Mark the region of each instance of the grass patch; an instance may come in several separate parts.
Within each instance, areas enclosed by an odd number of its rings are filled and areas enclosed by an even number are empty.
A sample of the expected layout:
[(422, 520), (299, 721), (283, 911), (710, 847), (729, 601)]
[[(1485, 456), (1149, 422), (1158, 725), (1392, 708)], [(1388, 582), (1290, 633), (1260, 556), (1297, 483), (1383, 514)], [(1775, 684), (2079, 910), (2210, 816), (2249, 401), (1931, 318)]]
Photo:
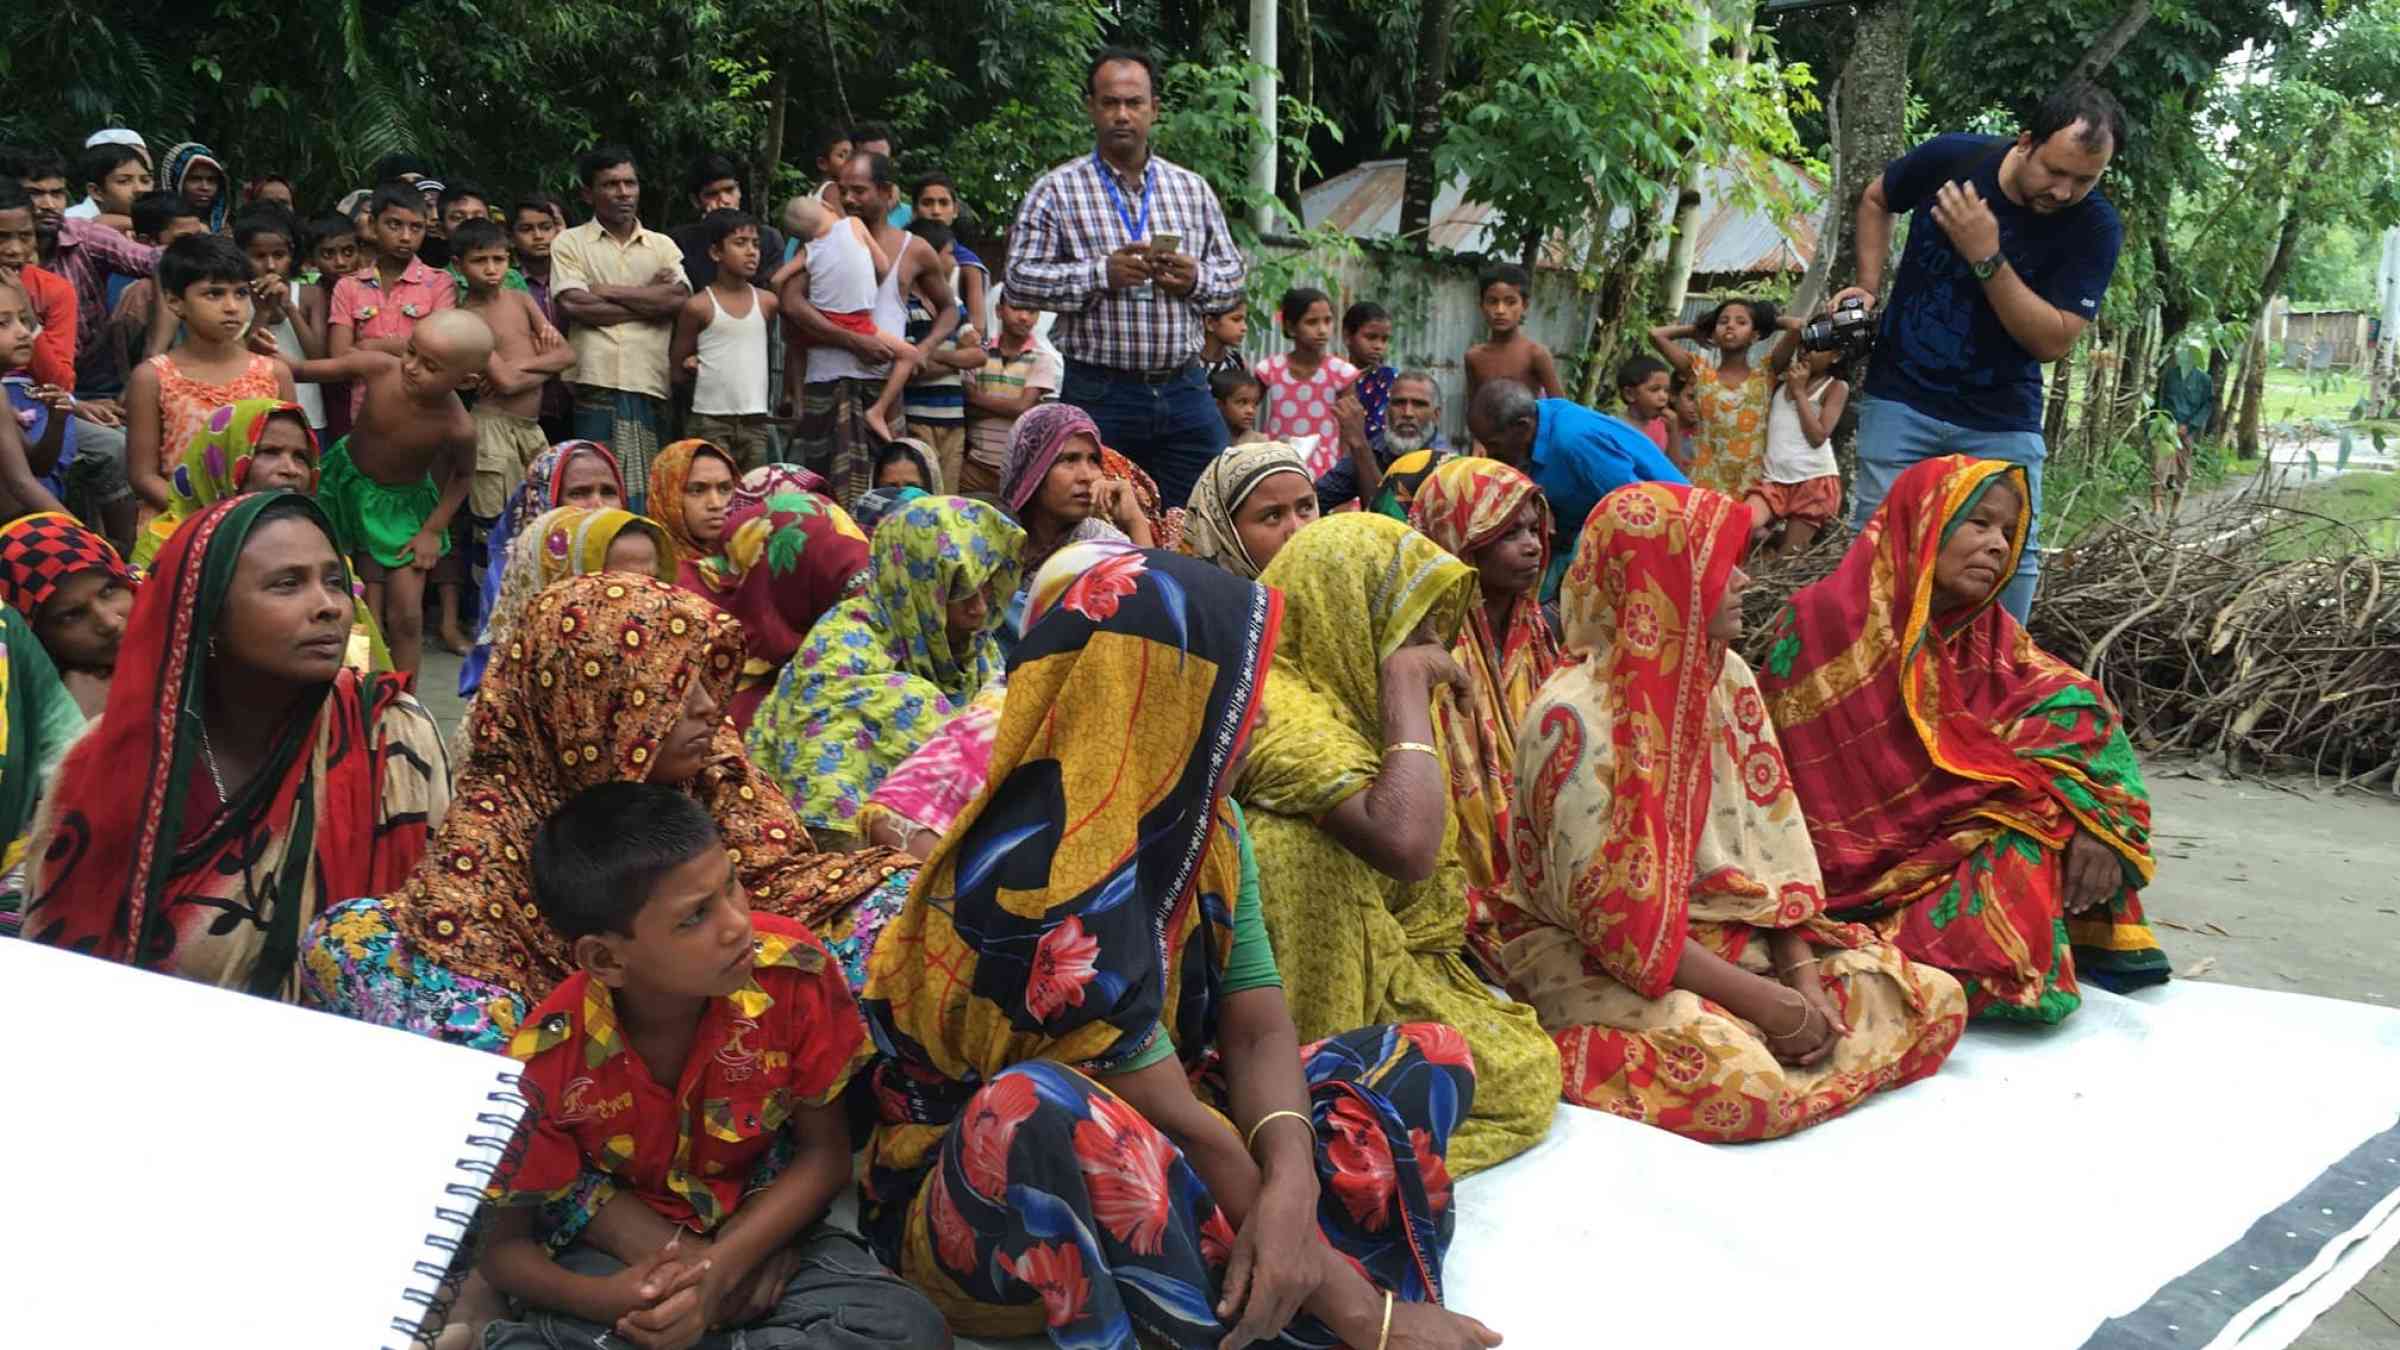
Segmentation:
[(2293, 508), (2326, 518), (2276, 532), (2268, 547), (2270, 556), (2286, 560), (2315, 556), (2337, 556), (2361, 552), (2400, 554), (2400, 474), (2373, 471), (2348, 474), (2334, 480), (2297, 487), (2285, 500)]
[(2308, 372), (2279, 367), (2269, 370), (2264, 377), (2261, 408), (2262, 421), (2270, 423), (2300, 421), (2313, 419), (2348, 420), (2368, 391), (2366, 379), (2336, 371)]

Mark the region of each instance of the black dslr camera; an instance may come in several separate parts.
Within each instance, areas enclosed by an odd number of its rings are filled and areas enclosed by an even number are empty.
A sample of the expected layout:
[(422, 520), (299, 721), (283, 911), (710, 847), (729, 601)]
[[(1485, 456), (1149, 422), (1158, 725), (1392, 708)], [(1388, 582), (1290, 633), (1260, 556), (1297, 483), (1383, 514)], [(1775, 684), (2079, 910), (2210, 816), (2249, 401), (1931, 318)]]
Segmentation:
[(1844, 361), (1862, 356), (1872, 348), (1875, 335), (1874, 316), (1860, 297), (1846, 297), (1832, 312), (1809, 319), (1799, 330), (1798, 339), (1803, 350), (1837, 352)]

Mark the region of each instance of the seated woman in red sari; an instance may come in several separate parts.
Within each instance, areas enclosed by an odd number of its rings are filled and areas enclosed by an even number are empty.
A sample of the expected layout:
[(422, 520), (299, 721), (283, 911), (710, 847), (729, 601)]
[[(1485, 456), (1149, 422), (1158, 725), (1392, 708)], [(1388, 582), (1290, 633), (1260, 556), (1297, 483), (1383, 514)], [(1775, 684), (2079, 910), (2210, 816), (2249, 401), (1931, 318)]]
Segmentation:
[(928, 1294), (962, 1336), (1047, 1335), (1061, 1346), (1204, 1346), (1276, 1344), (1476, 1348), (1499, 1341), (1476, 1321), (1441, 1309), (1440, 1273), (1455, 1215), (1443, 1156), (1476, 1088), (1463, 1037), (1432, 1023), (1352, 1029), (1303, 1049), (1286, 1010), (1242, 817), (1225, 795), (1238, 773), (1279, 629), (1280, 595), (1180, 554), (1106, 550), (1027, 631), (991, 755), (992, 783), (943, 840), (875, 949), (861, 1007), (880, 1050), (872, 1092), (879, 1112), (863, 1193), (864, 1230), (880, 1258)]
[(1527, 475), (1494, 459), (1461, 456), (1445, 460), (1416, 486), (1410, 508), (1410, 524), (1477, 571), (1479, 597), (1450, 651), (1468, 681), (1454, 708), (1437, 710), (1436, 738), (1443, 749), (1467, 890), (1467, 943), (1488, 972), (1496, 971), (1495, 907), (1507, 886), (1511, 799), (1515, 789), (1516, 747), (1524, 712), (1562, 661), (1558, 643), (1540, 602), (1539, 587), (1549, 563), (1553, 520), (1544, 495)]
[(1713, 1143), (1775, 1138), (1845, 1112), (1873, 1093), (1927, 1076), (1944, 1061), (1965, 1025), (1965, 1003), (1955, 980), (1912, 963), (1865, 928), (1826, 920), (1816, 860), (1750, 669), (1727, 645), (1738, 638), (1750, 517), (1734, 498), (1682, 485), (1638, 484), (1612, 492), (1588, 518), (1561, 592), (1569, 665), (1539, 692), (1523, 721), (1516, 792), (1513, 908), (1503, 908), (1501, 964), (1512, 991), (1534, 1007), (1560, 1047), (1565, 1099)]
[(226, 498), (187, 519), (169, 539), (135, 601), (101, 718), (63, 761), (32, 846), (27, 938), (288, 1002), (296, 998), (302, 933), (323, 908), (347, 896), (396, 886), (416, 864), (449, 799), (448, 761), (435, 723), (394, 675), (362, 675), (344, 666), (355, 606), (349, 571), (333, 544), (331, 524), (310, 498), (282, 491)]
[(2152, 877), (2149, 798), (2119, 716), (2095, 681), (2040, 649), (1995, 599), (2016, 566), (2027, 532), (2027, 492), (2019, 467), (1953, 456), (1924, 461), (1903, 474), (1833, 575), (1798, 591), (1779, 619), (1761, 683), (1787, 753), (1836, 916), (1869, 923), (1914, 959), (1958, 975), (1975, 1015), (2055, 1024), (2080, 1005), (2079, 974), (2117, 990), (2164, 982), (2170, 966), (2147, 927), (2137, 893)]

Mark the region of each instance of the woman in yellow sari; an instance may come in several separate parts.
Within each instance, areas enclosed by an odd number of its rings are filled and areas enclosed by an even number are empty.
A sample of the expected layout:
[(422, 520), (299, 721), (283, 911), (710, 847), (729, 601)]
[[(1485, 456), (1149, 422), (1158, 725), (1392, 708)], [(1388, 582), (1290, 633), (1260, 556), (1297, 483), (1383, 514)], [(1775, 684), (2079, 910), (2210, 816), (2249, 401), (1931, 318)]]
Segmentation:
[(1457, 716), (1437, 719), (1468, 885), (1468, 943), (1487, 971), (1496, 971), (1495, 912), (1508, 878), (1509, 812), (1515, 782), (1516, 744), (1524, 711), (1561, 662), (1558, 643), (1540, 602), (1540, 585), (1549, 565), (1553, 520), (1545, 498), (1529, 476), (1497, 460), (1459, 456), (1441, 462), (1414, 491), (1410, 524), (1477, 571), (1480, 597), (1450, 650), (1467, 677), (1467, 689), (1457, 700)]
[(1939, 970), (1915, 965), (1865, 928), (1825, 919), (1823, 887), (1807, 830), (1751, 668), (1728, 645), (1738, 638), (1749, 515), (1732, 497), (1683, 485), (1637, 484), (1612, 492), (1588, 518), (1561, 592), (1570, 665), (1544, 687), (1527, 712), (1520, 744), (1515, 823), (1517, 913), (1504, 916), (1501, 959), (1512, 991), (1534, 1006), (1559, 1043), (1566, 1099), (1713, 1143), (1775, 1138), (1846, 1111), (1874, 1092), (1923, 1078), (1941, 1065), (1963, 1029), (1967, 1004), (1957, 983)]
[(1466, 886), (1440, 752), (1433, 744), (1435, 708), (1467, 683), (1448, 651), (1476, 598), (1474, 571), (1401, 522), (1364, 512), (1325, 518), (1293, 534), (1259, 579), (1286, 594), (1285, 625), (1265, 691), (1267, 718), (1238, 789), (1256, 843), (1265, 911), (1278, 962), (1287, 975), (1291, 1012), (1304, 1040), (1372, 1022), (1440, 1022), (1464, 1032), (1477, 1069), (1476, 1101), (1450, 1147), (1452, 1173), (1468, 1175), (1529, 1147), (1546, 1133), (1558, 1096), (1557, 1053), (1529, 1010), (1495, 998), (1464, 961)]

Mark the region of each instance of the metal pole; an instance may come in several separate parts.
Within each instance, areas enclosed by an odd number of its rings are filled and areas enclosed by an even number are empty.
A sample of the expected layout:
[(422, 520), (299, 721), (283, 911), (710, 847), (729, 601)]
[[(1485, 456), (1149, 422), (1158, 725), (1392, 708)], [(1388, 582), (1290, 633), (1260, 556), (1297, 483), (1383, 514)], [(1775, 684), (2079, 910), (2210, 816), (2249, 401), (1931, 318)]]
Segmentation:
[(1279, 0), (1250, 0), (1249, 43), (1251, 58), (1260, 71), (1252, 77), (1250, 91), (1258, 124), (1251, 165), (1250, 184), (1258, 199), (1254, 224), (1262, 235), (1270, 230), (1273, 218), (1272, 207), (1278, 174), (1278, 38)]

